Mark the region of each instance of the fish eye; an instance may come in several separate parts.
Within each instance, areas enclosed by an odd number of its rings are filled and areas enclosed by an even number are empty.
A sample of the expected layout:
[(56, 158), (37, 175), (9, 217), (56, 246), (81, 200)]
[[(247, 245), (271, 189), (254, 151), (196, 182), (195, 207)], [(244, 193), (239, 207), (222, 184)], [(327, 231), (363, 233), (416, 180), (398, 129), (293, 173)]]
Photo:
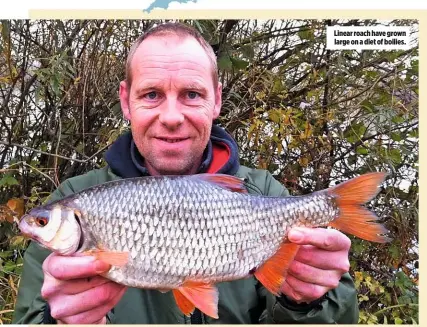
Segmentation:
[(35, 221), (38, 226), (43, 227), (47, 225), (48, 223), (48, 219), (44, 217), (38, 217), (34, 219), (36, 220)]

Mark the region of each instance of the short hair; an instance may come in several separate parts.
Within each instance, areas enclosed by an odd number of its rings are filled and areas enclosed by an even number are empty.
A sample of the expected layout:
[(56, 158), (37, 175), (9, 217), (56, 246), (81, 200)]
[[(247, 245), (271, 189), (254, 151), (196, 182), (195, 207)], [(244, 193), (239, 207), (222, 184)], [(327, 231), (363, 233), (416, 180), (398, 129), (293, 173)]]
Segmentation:
[(175, 22), (168, 22), (155, 26), (140, 36), (138, 38), (132, 46), (127, 57), (126, 68), (126, 82), (129, 88), (132, 82), (131, 65), (133, 57), (138, 48), (144, 40), (150, 37), (175, 35), (180, 38), (191, 37), (197, 40), (199, 44), (203, 47), (211, 62), (212, 68), (212, 75), (215, 89), (218, 84), (218, 75), (217, 58), (211, 46), (196, 29), (183, 23)]

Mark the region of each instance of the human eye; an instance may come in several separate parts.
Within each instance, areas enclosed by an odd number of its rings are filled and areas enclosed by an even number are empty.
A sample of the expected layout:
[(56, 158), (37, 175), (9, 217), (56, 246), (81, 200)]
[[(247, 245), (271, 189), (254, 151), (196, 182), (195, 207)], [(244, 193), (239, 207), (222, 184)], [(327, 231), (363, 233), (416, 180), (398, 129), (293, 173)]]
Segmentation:
[(155, 100), (159, 98), (159, 96), (158, 92), (154, 91), (150, 91), (150, 92), (144, 94), (143, 97), (144, 99), (151, 100)]
[(187, 93), (187, 97), (192, 100), (196, 99), (200, 97), (200, 93), (199, 93), (195, 91), (188, 91)]

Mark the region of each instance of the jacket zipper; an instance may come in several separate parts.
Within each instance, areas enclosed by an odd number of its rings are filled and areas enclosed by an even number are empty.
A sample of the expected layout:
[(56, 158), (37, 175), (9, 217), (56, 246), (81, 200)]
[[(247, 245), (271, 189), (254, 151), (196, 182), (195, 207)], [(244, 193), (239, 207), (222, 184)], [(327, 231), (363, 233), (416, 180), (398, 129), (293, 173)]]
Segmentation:
[(202, 315), (200, 310), (196, 308), (191, 316), (191, 324), (203, 324), (203, 322)]

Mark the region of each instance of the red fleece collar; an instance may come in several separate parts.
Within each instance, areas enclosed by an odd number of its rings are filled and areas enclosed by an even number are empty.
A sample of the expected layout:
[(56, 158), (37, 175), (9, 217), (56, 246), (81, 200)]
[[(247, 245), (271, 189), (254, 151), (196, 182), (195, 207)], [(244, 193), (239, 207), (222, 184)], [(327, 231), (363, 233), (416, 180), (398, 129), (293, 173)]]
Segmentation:
[(231, 152), (229, 147), (224, 143), (216, 143), (216, 142), (212, 144), (213, 148), (213, 152), (212, 156), (213, 158), (207, 170), (207, 173), (215, 173), (219, 171), (228, 161), (230, 157)]

